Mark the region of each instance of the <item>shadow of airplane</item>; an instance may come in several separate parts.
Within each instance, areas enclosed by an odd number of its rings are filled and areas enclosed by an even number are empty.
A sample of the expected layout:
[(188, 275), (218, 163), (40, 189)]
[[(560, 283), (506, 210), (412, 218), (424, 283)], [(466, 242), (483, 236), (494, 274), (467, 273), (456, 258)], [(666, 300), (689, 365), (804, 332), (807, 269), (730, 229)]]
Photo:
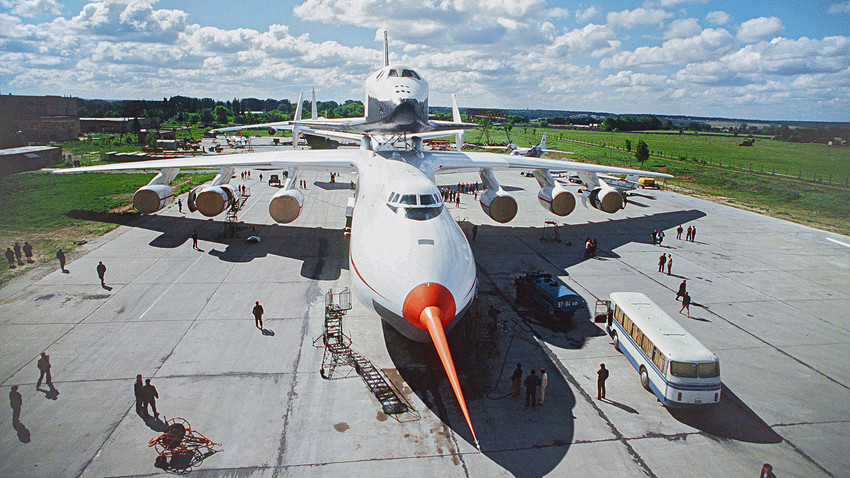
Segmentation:
[(213, 247), (207, 252), (223, 261), (245, 263), (261, 257), (276, 255), (302, 261), (301, 276), (312, 280), (337, 280), (343, 269), (348, 269), (347, 254), (347, 243), (343, 241), (343, 230), (284, 225), (243, 224), (251, 234), (261, 235), (262, 241), (256, 244), (246, 243), (244, 237), (229, 238), (221, 237), (225, 227), (223, 222), (200, 218), (152, 215), (144, 216), (134, 213), (103, 213), (74, 210), (66, 214), (71, 218), (124, 225), (160, 232), (162, 234), (150, 242), (151, 246), (161, 248), (176, 248), (191, 243), (191, 233), (197, 230), (199, 240), (221, 244), (224, 248)]

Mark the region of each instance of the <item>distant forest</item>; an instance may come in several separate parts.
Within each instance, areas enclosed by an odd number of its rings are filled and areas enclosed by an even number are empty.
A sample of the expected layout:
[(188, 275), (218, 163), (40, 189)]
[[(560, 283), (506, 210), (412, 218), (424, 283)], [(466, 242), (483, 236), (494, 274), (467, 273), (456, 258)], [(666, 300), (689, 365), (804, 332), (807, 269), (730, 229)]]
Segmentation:
[[(850, 123), (804, 122), (775, 122), (754, 120), (676, 116), (634, 115), (619, 115), (598, 112), (549, 110), (501, 110), (507, 118), (507, 126), (532, 123), (542, 127), (592, 127), (604, 131), (688, 131), (722, 133), (737, 135), (770, 135), (780, 140), (796, 142), (850, 141)], [(249, 98), (225, 101), (181, 96), (175, 96), (161, 101), (139, 100), (123, 100), (115, 101), (78, 99), (78, 112), (81, 117), (131, 117), (136, 116), (157, 117), (164, 122), (171, 121), (179, 124), (212, 126), (217, 125), (262, 123), (291, 120), (297, 106), (287, 98), (282, 100)], [(334, 101), (317, 101), (318, 114), (326, 119), (364, 116), (363, 102), (356, 100), (348, 100), (341, 104)], [(431, 107), (431, 113), (436, 119), (452, 120), (451, 110), (447, 107)], [(302, 117), (309, 118), (311, 114), (310, 101), (303, 101)]]

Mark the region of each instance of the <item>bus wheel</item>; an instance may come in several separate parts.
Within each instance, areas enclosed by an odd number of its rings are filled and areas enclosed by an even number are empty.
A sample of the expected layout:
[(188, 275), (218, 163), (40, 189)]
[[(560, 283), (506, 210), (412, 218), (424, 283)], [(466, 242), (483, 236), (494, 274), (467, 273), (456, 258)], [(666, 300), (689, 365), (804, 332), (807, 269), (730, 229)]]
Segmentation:
[(640, 380), (642, 385), (647, 391), (651, 391), (650, 384), (648, 376), (648, 372), (644, 366), (641, 366), (639, 371), (640, 375)]
[(614, 348), (621, 353), (623, 353), (622, 352), (619, 347), (619, 341), (618, 336), (616, 332), (613, 332), (612, 336)]

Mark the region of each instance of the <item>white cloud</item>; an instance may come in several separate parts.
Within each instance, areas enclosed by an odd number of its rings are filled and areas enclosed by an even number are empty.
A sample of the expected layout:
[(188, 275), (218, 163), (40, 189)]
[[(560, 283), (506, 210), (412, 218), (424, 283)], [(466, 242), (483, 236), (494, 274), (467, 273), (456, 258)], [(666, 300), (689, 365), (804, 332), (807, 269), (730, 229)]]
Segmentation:
[(548, 56), (551, 60), (577, 58), (586, 54), (596, 58), (620, 47), (620, 42), (615, 39), (614, 31), (607, 25), (588, 24), (582, 28), (568, 31), (557, 37), (547, 49)]
[(618, 12), (609, 12), (606, 17), (607, 23), (615, 26), (619, 26), (627, 28), (634, 28), (639, 26), (648, 25), (659, 24), (663, 21), (674, 16), (673, 14), (662, 9), (649, 9), (641, 7), (633, 10), (625, 10)]
[(743, 22), (738, 31), (737, 37), (741, 42), (748, 43), (754, 43), (768, 38), (780, 32), (784, 29), (784, 25), (780, 19), (776, 17), (759, 17)]
[(840, 13), (850, 14), (850, 1), (846, 1), (848, 2), (835, 3), (829, 6), (828, 13), (833, 14), (842, 14)]
[(587, 22), (599, 13), (597, 8), (595, 6), (591, 6), (583, 10), (575, 10), (575, 16), (578, 22)]
[(54, 0), (19, 0), (16, 2), (3, 2), (3, 6), (12, 8), (11, 12), (12, 14), (24, 17), (34, 17), (44, 15), (58, 15), (61, 11), (60, 5)]
[(674, 38), (664, 42), (661, 46), (645, 47), (639, 47), (632, 51), (621, 52), (604, 59), (600, 63), (601, 68), (613, 68), (618, 69), (639, 66), (644, 67), (701, 62), (718, 58), (731, 48), (733, 37), (729, 32), (723, 29), (705, 29), (698, 35), (687, 38)]
[(707, 21), (714, 25), (719, 26), (725, 25), (732, 18), (729, 14), (724, 11), (711, 11), (705, 17)]
[(690, 37), (698, 35), (702, 30), (697, 20), (693, 18), (688, 18), (686, 19), (678, 19), (671, 22), (664, 34), (665, 39), (675, 38)]
[(685, 3), (707, 3), (708, 0), (658, 0), (658, 3), (663, 7), (667, 7), (674, 6)]

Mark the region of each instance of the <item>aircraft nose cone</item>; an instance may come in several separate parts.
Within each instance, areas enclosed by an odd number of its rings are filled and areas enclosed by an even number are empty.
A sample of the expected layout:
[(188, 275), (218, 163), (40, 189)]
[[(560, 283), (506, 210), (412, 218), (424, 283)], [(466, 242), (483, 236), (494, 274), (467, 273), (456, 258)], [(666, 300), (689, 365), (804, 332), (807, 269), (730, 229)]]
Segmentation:
[(402, 310), (403, 316), (408, 322), (421, 329), (428, 330), (427, 325), (423, 324), (420, 319), (421, 313), (428, 308), (435, 307), (441, 311), (440, 320), (443, 326), (449, 323), (454, 317), (456, 313), (456, 305), (455, 300), (451, 292), (444, 286), (435, 282), (427, 282), (414, 287), (405, 299)]

